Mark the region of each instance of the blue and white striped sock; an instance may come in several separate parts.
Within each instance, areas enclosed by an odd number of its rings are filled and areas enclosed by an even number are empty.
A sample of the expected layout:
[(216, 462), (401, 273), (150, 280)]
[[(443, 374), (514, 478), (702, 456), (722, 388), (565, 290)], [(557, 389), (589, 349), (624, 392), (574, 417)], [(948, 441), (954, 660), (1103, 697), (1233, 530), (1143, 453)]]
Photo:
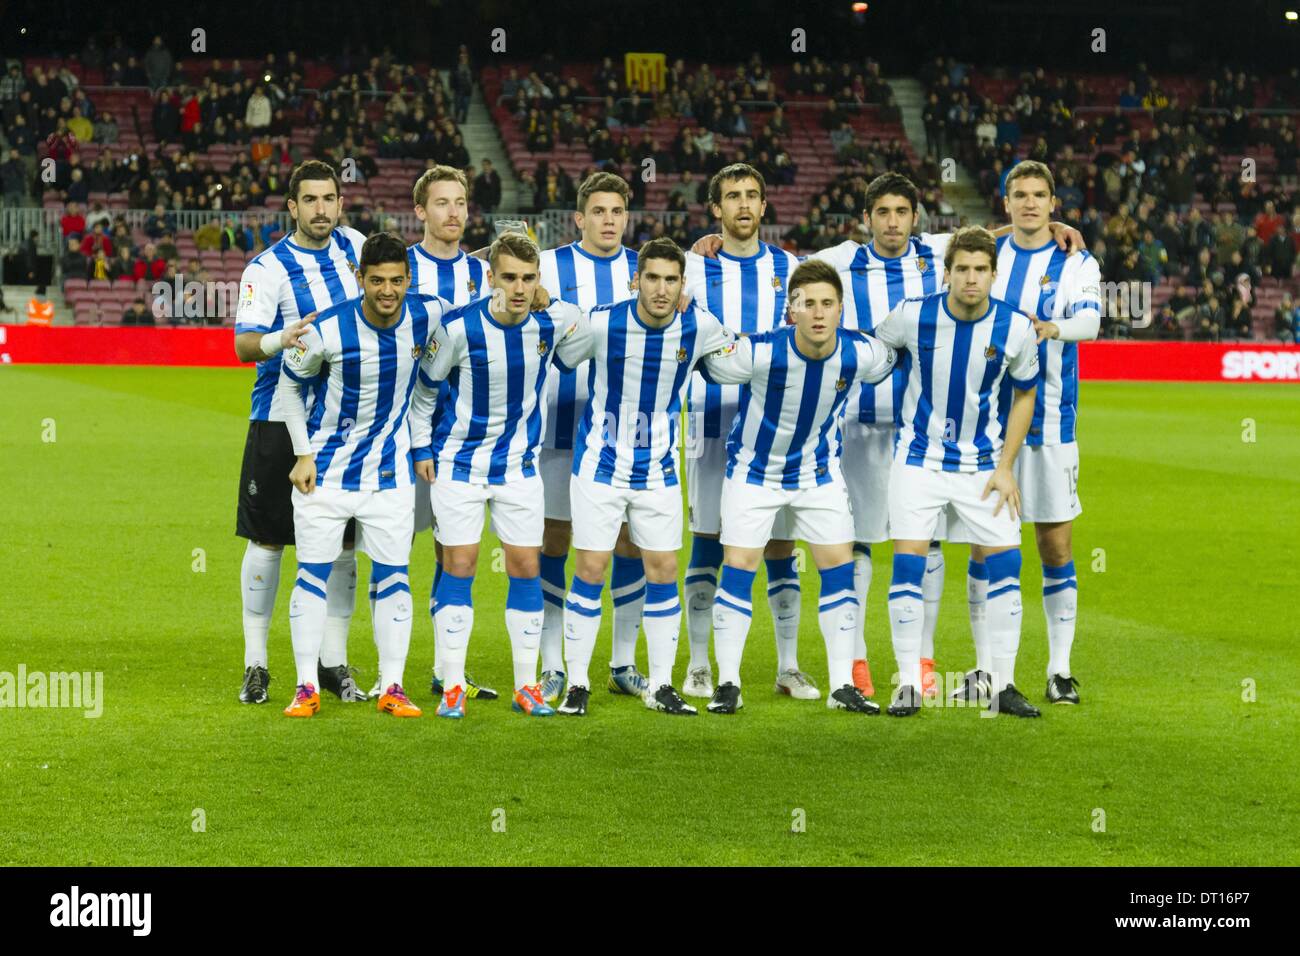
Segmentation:
[(648, 583), (646, 587), (643, 624), (646, 636), (649, 676), (649, 691), (653, 694), (660, 686), (672, 684), (672, 674), (681, 627), (682, 610), (676, 581), (664, 583)]
[(987, 673), (992, 672), (992, 662), (989, 643), (986, 612), (987, 606), (988, 572), (985, 564), (972, 558), (969, 562), (967, 583), (969, 620), (976, 657), (976, 668)]
[(755, 572), (724, 565), (713, 606), (713, 629), (715, 654), (718, 662), (718, 684), (732, 683), (740, 687), (740, 666), (746, 640), (752, 617), (752, 594)]
[(537, 660), (543, 624), (543, 589), (540, 577), (521, 578), (510, 575), (506, 601), (505, 619), (512, 650), (515, 689), (537, 683)]
[(897, 662), (900, 686), (911, 685), (919, 695), (922, 686), (920, 661), (924, 608), (922, 584), (926, 561), (925, 556), (894, 553), (893, 570), (889, 594), (889, 606), (892, 642)]
[(544, 604), (542, 631), (540, 645), (542, 671), (564, 671), (564, 628), (563, 615), (565, 595), (567, 591), (566, 565), (568, 554), (558, 556), (540, 555), (540, 577)]
[(826, 649), (831, 692), (852, 683), (853, 636), (857, 627), (858, 605), (854, 590), (854, 565), (849, 562), (841, 565), (821, 570), (818, 618)]
[(1022, 557), (1019, 549), (1015, 548), (988, 557), (985, 562), (988, 574), (988, 588), (986, 608), (987, 625), (993, 660), (993, 693), (997, 694), (1014, 681), (1015, 664), (1020, 638), (1022, 615), (1021, 591), (1019, 581)]
[(574, 573), (564, 609), (564, 657), (567, 679), (570, 686), (581, 686), (590, 689), (589, 666), (594, 649), (602, 612), (601, 595), (604, 585), (603, 581), (587, 582)]
[(615, 668), (634, 664), (638, 630), (641, 624), (646, 593), (646, 583), (643, 564), (640, 558), (627, 558), (615, 554), (612, 559), (611, 582), (611, 596), (613, 604), (613, 635), (610, 667)]
[(297, 671), (297, 683), (301, 685), (310, 683), (319, 690), (318, 663), (326, 614), (326, 590), (332, 567), (332, 562), (311, 563), (299, 561), (297, 577), (292, 593), (289, 613), (292, 644)]
[(435, 598), (435, 628), (438, 642), (437, 659), (442, 671), (441, 675), (445, 689), (465, 686), (465, 665), (468, 644), (474, 623), (474, 612), (472, 598), (473, 575), (461, 577), (445, 571), (439, 576)]
[(773, 620), (778, 666), (778, 674), (788, 670), (798, 670), (798, 639), (800, 623), (801, 593), (795, 556), (765, 560), (768, 581), (767, 588), (768, 601)]
[(692, 549), (685, 577), (685, 597), (687, 627), (690, 649), (689, 669), (709, 666), (709, 644), (712, 625), (713, 603), (717, 587), (719, 569), (722, 563), (723, 549), (718, 539), (695, 536), (692, 540)]
[(873, 571), (871, 547), (867, 544), (854, 543), (854, 590), (859, 606), (859, 610), (853, 640), (853, 660), (867, 660), (867, 647), (865, 637), (865, 623), (867, 602)]
[(404, 669), (409, 650), (412, 622), (412, 605), (407, 565), (388, 565), (372, 560), (371, 587), (375, 594), (374, 637), (378, 652), (380, 684), (384, 691), (393, 684), (402, 685), (404, 681)]
[(1071, 561), (1059, 567), (1043, 566), (1043, 600), (1049, 643), (1048, 675), (1071, 676), (1070, 654), (1075, 633), (1077, 610), (1077, 579), (1074, 565)]

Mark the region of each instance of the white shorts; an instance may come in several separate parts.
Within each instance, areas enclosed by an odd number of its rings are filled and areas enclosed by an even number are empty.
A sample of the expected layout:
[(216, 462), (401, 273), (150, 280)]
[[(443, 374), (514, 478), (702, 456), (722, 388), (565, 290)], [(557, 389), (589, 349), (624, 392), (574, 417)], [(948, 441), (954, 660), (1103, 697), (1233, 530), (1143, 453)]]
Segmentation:
[(418, 534), (432, 527), (432, 509), (429, 483), (417, 475), (415, 481), (414, 533)]
[[(723, 438), (697, 439), (692, 453), (686, 460), (689, 523), (692, 534), (719, 535), (721, 528), (722, 507), (727, 463), (727, 440)], [(780, 509), (772, 525), (771, 538), (777, 540), (794, 540), (790, 511)]]
[(1022, 498), (1022, 520), (1032, 522), (1054, 523), (1074, 520), (1082, 511), (1078, 496), (1079, 450), (1077, 441), (1065, 444), (1022, 447), (1014, 464), (1014, 471)]
[[(945, 472), (907, 464), (905, 455), (899, 455), (891, 468), (889, 491), (889, 515), (891, 536), (896, 540), (932, 541), (938, 532), (940, 515), (947, 509), (949, 514), (948, 540), (966, 540), (986, 547), (1018, 546), (1021, 538), (1019, 521), (1013, 518), (1005, 502), (996, 517), (993, 512), (998, 500), (996, 493), (981, 501), (982, 493), (992, 475), (992, 471), (968, 472)], [(965, 537), (955, 537), (963, 530)]]
[[(1046, 446), (1022, 446), (1013, 468), (1021, 495), (1022, 521), (1052, 523), (1072, 520), (1082, 513), (1077, 491), (1079, 453), (1077, 443)], [(950, 522), (948, 541), (970, 543), (970, 533), (957, 519)]]
[(294, 488), (292, 492), (297, 560), (312, 563), (334, 562), (341, 552), (345, 526), (351, 517), (357, 520), (357, 546), (368, 554), (373, 561), (393, 565), (409, 564), (414, 510), (414, 486), (372, 491), (354, 491), (317, 486), (309, 496)]
[(436, 538), (443, 546), (460, 546), (478, 543), (482, 540), (485, 519), (490, 503), (491, 529), (503, 543), (521, 547), (540, 547), (543, 539), (544, 521), (541, 478), (536, 475), (497, 485), (480, 484), (451, 479), (437, 480), (432, 487), (432, 505)]
[(841, 480), (805, 489), (783, 489), (751, 484), (735, 478), (728, 478), (722, 492), (721, 543), (725, 546), (762, 549), (773, 536), (773, 526), (778, 517), (785, 514), (790, 530), (790, 537), (819, 545), (852, 544), (854, 531), (852, 508), (847, 490)]
[(541, 448), (539, 454), (537, 467), (543, 483), (544, 497), (544, 517), (550, 520), (571, 521), (570, 488), (570, 478), (572, 477), (573, 449), (553, 449)]
[(632, 542), (642, 549), (653, 551), (677, 551), (681, 549), (683, 520), (681, 489), (676, 485), (653, 489), (635, 489), (621, 488), (572, 475), (570, 490), (574, 516), (573, 527), (573, 546), (578, 549), (601, 552), (613, 551), (622, 525), (626, 520)]
[(854, 522), (854, 540), (865, 545), (889, 541), (889, 479), (894, 453), (894, 425), (868, 425), (846, 417), (842, 427), (842, 445), (841, 466), (852, 505)]

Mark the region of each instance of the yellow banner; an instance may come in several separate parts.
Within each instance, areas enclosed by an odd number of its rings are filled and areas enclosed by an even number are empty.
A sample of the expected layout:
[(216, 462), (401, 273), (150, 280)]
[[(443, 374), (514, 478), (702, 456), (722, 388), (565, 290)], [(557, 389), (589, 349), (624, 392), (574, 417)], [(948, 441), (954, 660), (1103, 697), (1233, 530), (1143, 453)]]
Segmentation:
[(666, 56), (662, 53), (625, 53), (625, 64), (626, 84), (629, 91), (635, 90), (643, 93), (650, 92), (657, 92), (663, 89), (666, 67)]

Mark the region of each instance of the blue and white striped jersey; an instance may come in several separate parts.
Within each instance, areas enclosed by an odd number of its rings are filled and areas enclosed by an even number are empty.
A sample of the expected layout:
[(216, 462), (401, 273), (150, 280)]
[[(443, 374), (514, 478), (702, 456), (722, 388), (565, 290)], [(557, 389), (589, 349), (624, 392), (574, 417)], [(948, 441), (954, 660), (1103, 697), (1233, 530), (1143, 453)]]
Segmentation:
[[(720, 250), (714, 259), (687, 252), (684, 283), (691, 296), (732, 331), (743, 334), (762, 333), (781, 326), (785, 321), (788, 278), (798, 265), (798, 257), (768, 243), (760, 243), (759, 252), (749, 257), (732, 256)], [(689, 434), (694, 438), (726, 438), (740, 406), (740, 389), (734, 385), (724, 385), (706, 382), (697, 372), (691, 379), (687, 400)]]
[(302, 337), (303, 346), (283, 352), (282, 374), (300, 385), (315, 384), (328, 362), (328, 375), (307, 418), (307, 433), (316, 462), (318, 485), (361, 492), (409, 486), (414, 480), (407, 415), (419, 365), (433, 333), (450, 304), (435, 297), (408, 293), (403, 302), (401, 319), (393, 328), (381, 329), (370, 324), (363, 315), (361, 297), (325, 309)]
[[(357, 271), (364, 235), (349, 226), (333, 229), (328, 247), (318, 250), (307, 250), (295, 244), (286, 236), (248, 262), (242, 274), (236, 320), (235, 333), (276, 331), (314, 312), (322, 312), (331, 306), (361, 295)], [(258, 363), (252, 395), (250, 421), (283, 420), (272, 408), (283, 354)]]
[[(903, 299), (927, 295), (944, 287), (944, 257), (951, 234), (924, 234), (910, 238), (907, 249), (897, 257), (883, 257), (876, 252), (873, 243), (863, 244), (849, 240), (814, 254), (811, 258), (827, 261), (838, 270), (844, 287), (843, 327), (870, 333)], [(911, 355), (904, 355), (896, 367), (890, 383), (862, 386), (848, 404), (846, 415), (866, 424), (898, 424)]]
[[(1037, 249), (1024, 249), (1016, 245), (1011, 236), (998, 237), (997, 272), (990, 295), (1008, 302), (1035, 319), (1057, 323), (1062, 337), (1039, 343), (1040, 380), (1036, 396), (1034, 417), (1025, 443), (1029, 445), (1055, 445), (1076, 441), (1078, 389), (1078, 341), (1095, 338), (1100, 325), (1100, 275), (1097, 260), (1084, 250), (1069, 256), (1052, 240)], [(1004, 383), (999, 412), (1004, 418), (1010, 406), (1010, 386)]]
[(949, 310), (945, 291), (906, 300), (876, 326), (875, 336), (894, 349), (907, 349), (914, 355), (904, 398), (896, 454), (906, 454), (906, 463), (936, 470), (970, 472), (995, 469), (1003, 442), (1003, 427), (996, 408), (1002, 377), (1007, 374), (1016, 388), (1026, 390), (1035, 386), (1038, 373), (1038, 353), (1032, 320), (1009, 304), (992, 298), (984, 315), (973, 322), (956, 319)]
[(729, 434), (727, 476), (742, 478), (746, 483), (786, 489), (810, 488), (840, 479), (840, 417), (849, 395), (861, 382), (874, 383), (888, 378), (897, 358), (895, 351), (864, 332), (836, 329), (836, 349), (827, 357), (815, 360), (807, 358), (797, 348), (795, 327), (787, 325), (765, 333), (741, 338), (732, 351), (707, 357), (702, 366), (712, 380), (743, 385), (741, 408)]
[(637, 312), (637, 298), (595, 308), (589, 314), (591, 331), (592, 391), (579, 427), (572, 474), (620, 488), (646, 489), (677, 485), (676, 458), (682, 395), (692, 369), (707, 355), (730, 346), (736, 337), (716, 318), (694, 302), (683, 312), (676, 312), (667, 327), (654, 330), (643, 323)]
[[(456, 257), (445, 259), (434, 256), (417, 243), (408, 247), (408, 263), (411, 276), (409, 291), (438, 296), (458, 308), (489, 293), (486, 261), (460, 251)], [(431, 430), (436, 432), (437, 423), (443, 409), (450, 401), (450, 387), (444, 383), (439, 392), (439, 398), (431, 413)]]
[(488, 293), (487, 262), (461, 251), (454, 258), (444, 259), (432, 255), (417, 243), (408, 247), (408, 262), (411, 276), (410, 291), (439, 296), (458, 308)]
[[(632, 278), (636, 271), (637, 255), (635, 250), (624, 247), (610, 257), (599, 257), (583, 250), (578, 241), (558, 248), (541, 251), (540, 261), (541, 283), (552, 298), (572, 303), (588, 314), (594, 307), (620, 301), (632, 295)], [(591, 370), (589, 366), (580, 365), (572, 372), (564, 372), (556, 365), (549, 374), (546, 388), (547, 424), (543, 447), (550, 449), (570, 449), (575, 447), (575, 438), (589, 395)]]
[[(478, 484), (502, 484), (536, 474), (535, 460), (545, 426), (546, 409), (542, 397), (549, 367), (554, 364), (567, 369), (590, 351), (590, 333), (580, 309), (569, 303), (554, 301), (546, 310), (532, 312), (518, 325), (502, 325), (490, 314), (491, 297), (484, 297), (445, 315), (421, 364), (412, 417), (412, 439), (416, 459), (431, 458), (437, 462), (437, 480), (455, 480)], [(431, 436), (427, 413), (443, 380), (448, 384), (450, 397)]]

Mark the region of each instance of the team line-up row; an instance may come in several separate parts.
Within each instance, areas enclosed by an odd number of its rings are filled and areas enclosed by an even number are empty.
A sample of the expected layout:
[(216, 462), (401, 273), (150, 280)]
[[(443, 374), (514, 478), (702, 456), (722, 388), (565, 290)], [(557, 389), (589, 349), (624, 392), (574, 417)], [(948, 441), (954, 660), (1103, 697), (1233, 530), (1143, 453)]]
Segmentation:
[[(952, 696), (1021, 717), (1040, 714), (1013, 682), (1022, 618), (1019, 585), (1021, 520), (1033, 521), (1042, 559), (1050, 652), (1046, 698), (1055, 704), (1079, 702), (1069, 664), (1077, 602), (1069, 532), (1078, 513), (1077, 342), (1097, 335), (1099, 272), (1074, 232), (1051, 222), (1055, 182), (1043, 164), (1024, 162), (1007, 177), (1008, 228), (913, 235), (918, 193), (907, 177), (887, 173), (871, 183), (863, 216), (872, 241), (848, 241), (804, 260), (757, 239), (766, 196), (762, 175), (742, 163), (720, 170), (708, 190), (722, 232), (685, 253), (667, 238), (623, 248), (629, 188), (617, 175), (594, 173), (578, 191), (580, 241), (542, 252), (523, 234), (502, 233), (482, 258), (459, 250), (466, 214), (464, 174), (442, 166), (425, 171), (412, 193), (425, 238), (408, 249), (398, 237), (339, 227), (340, 183), (329, 166), (308, 161), (293, 172), (287, 202), (297, 230), (250, 262), (242, 279), (235, 350), (258, 367), (241, 479), (237, 533), (249, 539), (242, 570), (246, 670), (241, 701), (267, 702), (267, 639), (284, 545), (295, 545), (298, 568), (289, 617), (298, 681), (288, 716), (317, 714), (321, 688), (396, 716), (421, 715), (403, 688), (413, 612), (407, 565), (413, 538), (432, 525), (438, 561), (429, 604), (436, 640), (433, 688), (439, 717), (463, 718), (467, 699), (498, 696), (465, 674), (479, 543), (489, 514), (509, 575), (505, 615), (514, 666), (513, 709), (529, 716), (586, 715), (590, 701), (590, 670), (607, 576), (613, 605), (613, 649), (607, 686), (665, 714), (695, 715), (686, 697), (706, 698), (709, 713), (731, 714), (742, 708), (740, 665), (753, 611), (754, 575), (765, 560), (778, 656), (777, 690), (805, 700), (822, 696), (796, 659), (801, 599), (793, 542), (803, 539), (819, 572), (818, 624), (827, 649), (829, 708), (877, 714), (863, 622), (874, 543), (894, 542), (888, 611), (898, 675), (888, 714), (910, 717), (935, 690), (933, 635), (944, 573), (938, 539), (971, 543), (967, 588), (976, 662)], [(380, 675), (369, 696), (357, 685), (346, 656), (359, 546), (372, 558), (370, 596)], [(677, 586), (684, 514), (677, 460), (683, 445), (692, 545), (682, 594)], [(684, 616), (691, 650), (680, 693), (672, 674)], [(634, 666), (640, 632), (645, 634), (649, 674)]]

